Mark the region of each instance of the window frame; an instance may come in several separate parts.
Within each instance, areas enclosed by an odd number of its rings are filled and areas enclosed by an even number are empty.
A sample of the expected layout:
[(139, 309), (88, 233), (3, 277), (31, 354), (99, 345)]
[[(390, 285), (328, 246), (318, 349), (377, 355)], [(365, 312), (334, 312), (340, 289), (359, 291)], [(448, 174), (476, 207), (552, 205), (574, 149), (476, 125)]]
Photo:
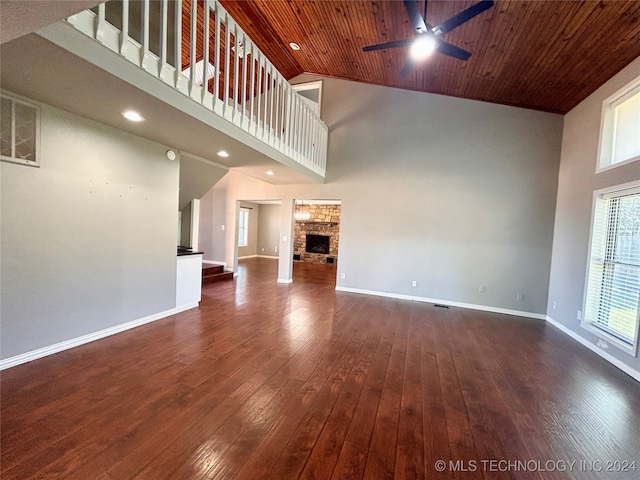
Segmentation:
[(615, 136), (616, 122), (615, 109), (626, 100), (640, 93), (640, 76), (609, 97), (603, 102), (602, 107), (599, 136), (598, 153), (596, 161), (596, 174), (626, 165), (640, 160), (640, 154), (619, 162), (613, 163), (613, 149), (615, 142)]
[(249, 209), (245, 207), (240, 207), (238, 215), (238, 247), (247, 247), (248, 245), (249, 216)]
[(24, 97), (0, 89), (0, 98), (5, 98), (12, 102), (12, 112), (11, 116), (12, 124), (12, 136), (11, 140), (12, 144), (12, 153), (15, 154), (15, 107), (16, 103), (24, 105), (35, 110), (36, 119), (35, 120), (35, 160), (31, 160), (8, 156), (0, 155), (0, 161), (10, 163), (40, 168), (41, 151), (40, 147), (41, 143), (40, 139), (41, 135), (41, 105)]
[[(319, 81), (314, 81), (296, 84), (291, 85), (293, 90), (300, 95), (300, 91), (318, 90), (317, 113), (318, 117), (321, 117), (322, 93), (322, 80), (317, 80)], [(315, 110), (316, 104), (303, 95), (301, 95), (306, 104)]]
[[(600, 200), (613, 197), (621, 197), (627, 195), (640, 193), (640, 180), (597, 190), (593, 194), (591, 223), (589, 233), (589, 241), (582, 310), (581, 327), (592, 333), (601, 339), (606, 341), (633, 357), (637, 357), (639, 340), (640, 340), (640, 295), (638, 299), (638, 305), (636, 313), (636, 321), (635, 336), (630, 344), (616, 335), (612, 328), (610, 333), (606, 327), (607, 326), (597, 325), (597, 318), (591, 318), (587, 317), (590, 285), (589, 283), (592, 267), (593, 259), (594, 242), (596, 239), (596, 219), (598, 204)], [(608, 235), (610, 215), (607, 212), (607, 233)]]

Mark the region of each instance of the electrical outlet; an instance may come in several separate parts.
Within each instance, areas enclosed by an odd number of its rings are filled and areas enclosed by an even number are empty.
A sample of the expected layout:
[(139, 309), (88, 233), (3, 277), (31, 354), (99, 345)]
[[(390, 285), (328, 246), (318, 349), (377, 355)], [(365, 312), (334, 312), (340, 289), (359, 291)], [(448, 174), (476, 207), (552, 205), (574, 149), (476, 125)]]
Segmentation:
[(577, 320), (582, 320), (582, 313), (579, 309), (576, 316)]
[(345, 279), (346, 278), (346, 274), (345, 273), (341, 273), (341, 275), (340, 273), (341, 279)]
[(283, 236), (282, 239), (283, 242), (287, 242), (288, 238), (287, 236)]
[(278, 251), (278, 247), (276, 245), (274, 248), (275, 253), (279, 252)]
[(555, 301), (553, 301), (552, 304), (552, 309), (554, 309), (555, 310), (557, 306), (557, 302)]
[(478, 291), (482, 293), (486, 291), (486, 287), (484, 285), (480, 285), (478, 289)]
[(516, 297), (517, 300), (519, 301), (523, 301), (525, 297), (524, 294), (520, 293), (518, 293)]
[(225, 225), (221, 225), (221, 230), (224, 231), (225, 229)]
[(266, 250), (263, 248), (261, 248), (261, 251), (263, 252)]
[(418, 281), (414, 280), (412, 282), (412, 287), (417, 287), (417, 282)]

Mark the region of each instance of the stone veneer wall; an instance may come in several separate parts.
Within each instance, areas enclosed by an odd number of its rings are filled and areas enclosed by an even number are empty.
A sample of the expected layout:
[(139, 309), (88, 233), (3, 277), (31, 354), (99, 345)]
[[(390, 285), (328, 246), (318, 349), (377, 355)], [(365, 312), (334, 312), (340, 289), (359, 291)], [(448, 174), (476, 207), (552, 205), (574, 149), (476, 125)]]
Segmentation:
[[(300, 261), (317, 264), (326, 264), (328, 257), (334, 257), (334, 266), (337, 262), (339, 238), (339, 228), (341, 205), (314, 205), (296, 205), (296, 213), (301, 212), (309, 212), (311, 217), (307, 220), (301, 221), (296, 220), (294, 228), (294, 254), (299, 254), (301, 259)], [(330, 250), (329, 254), (319, 254), (306, 252), (306, 234), (325, 235), (330, 237)]]

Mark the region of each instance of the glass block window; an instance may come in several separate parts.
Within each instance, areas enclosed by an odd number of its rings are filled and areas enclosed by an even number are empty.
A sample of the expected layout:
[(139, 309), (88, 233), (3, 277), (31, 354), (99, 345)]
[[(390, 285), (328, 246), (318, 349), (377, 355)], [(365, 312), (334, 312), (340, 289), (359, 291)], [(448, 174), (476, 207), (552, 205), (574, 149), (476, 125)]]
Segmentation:
[(34, 166), (39, 166), (39, 145), (40, 111), (39, 106), (22, 99), (7, 94), (3, 92), (0, 96), (0, 160)]

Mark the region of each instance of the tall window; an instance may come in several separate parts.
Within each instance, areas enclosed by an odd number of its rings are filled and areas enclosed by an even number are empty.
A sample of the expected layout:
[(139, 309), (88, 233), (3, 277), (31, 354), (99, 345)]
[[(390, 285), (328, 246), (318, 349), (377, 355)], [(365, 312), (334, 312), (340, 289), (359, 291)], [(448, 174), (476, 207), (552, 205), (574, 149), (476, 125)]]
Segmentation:
[(248, 245), (248, 239), (249, 217), (249, 210), (245, 209), (241, 207), (239, 214), (238, 240), (238, 246), (243, 247)]
[(595, 201), (584, 323), (586, 327), (609, 338), (615, 344), (635, 355), (637, 350), (638, 336), (640, 290), (640, 181), (622, 190), (597, 194)]
[(603, 105), (599, 160), (599, 170), (601, 170), (640, 159), (640, 78), (624, 88), (605, 101)]

